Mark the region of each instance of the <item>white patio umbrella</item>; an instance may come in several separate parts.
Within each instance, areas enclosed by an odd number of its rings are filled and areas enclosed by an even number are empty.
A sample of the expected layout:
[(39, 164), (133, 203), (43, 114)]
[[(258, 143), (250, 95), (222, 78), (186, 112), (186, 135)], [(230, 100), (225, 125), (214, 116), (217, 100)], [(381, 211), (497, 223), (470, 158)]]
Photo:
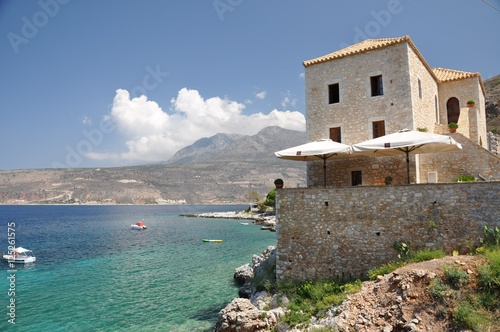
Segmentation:
[(395, 133), (383, 136), (367, 141), (352, 145), (354, 154), (360, 154), (373, 157), (382, 156), (389, 156), (406, 155), (407, 169), (407, 183), (410, 184), (409, 165), (409, 154), (434, 153), (452, 151), (458, 151), (463, 147), (450, 136), (417, 131), (407, 129), (403, 129)]
[(291, 160), (306, 161), (310, 161), (319, 159), (323, 159), (324, 181), (324, 186), (326, 186), (326, 160), (335, 156), (351, 154), (352, 150), (351, 146), (333, 141), (330, 139), (323, 139), (312, 142), (282, 150), (274, 153), (278, 158)]

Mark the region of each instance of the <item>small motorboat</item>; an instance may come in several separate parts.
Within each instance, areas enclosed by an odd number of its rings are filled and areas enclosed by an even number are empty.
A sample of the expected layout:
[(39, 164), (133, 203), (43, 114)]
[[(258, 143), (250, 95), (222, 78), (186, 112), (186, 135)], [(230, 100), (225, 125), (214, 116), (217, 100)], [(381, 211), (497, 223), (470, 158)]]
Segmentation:
[(27, 263), (31, 263), (36, 261), (36, 257), (34, 256), (32, 251), (21, 247), (16, 247), (11, 252), (11, 254), (4, 254), (2, 257), (3, 260), (7, 260), (10, 263), (20, 263), (22, 264)]
[(204, 239), (201, 241), (206, 242), (212, 242), (219, 243), (223, 242), (223, 240), (217, 239)]
[(138, 230), (140, 230), (147, 229), (147, 228), (143, 221), (137, 221), (136, 223), (131, 225), (131, 229)]

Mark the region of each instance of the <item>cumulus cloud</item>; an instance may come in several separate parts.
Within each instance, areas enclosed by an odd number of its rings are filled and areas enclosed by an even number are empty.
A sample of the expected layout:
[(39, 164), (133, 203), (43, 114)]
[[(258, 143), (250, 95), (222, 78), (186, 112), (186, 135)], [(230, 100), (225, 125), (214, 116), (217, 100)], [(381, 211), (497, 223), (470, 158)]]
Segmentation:
[(259, 100), (263, 100), (266, 97), (267, 93), (267, 91), (263, 91), (259, 92), (255, 94), (256, 98), (261, 99)]
[(282, 95), (284, 96), (282, 102), (281, 101), (281, 106), (285, 108), (291, 106), (291, 107), (295, 107), (297, 100), (298, 99), (294, 98), (290, 92), (289, 90)]
[(276, 125), (284, 128), (296, 130), (305, 130), (305, 119), (303, 114), (296, 111), (275, 109), (266, 114), (260, 112), (249, 115), (243, 114), (245, 104), (218, 97), (204, 99), (197, 90), (182, 88), (171, 102), (168, 112), (162, 109), (156, 102), (148, 100), (146, 96), (131, 98), (129, 92), (125, 90), (117, 90), (110, 113), (106, 116), (116, 125), (115, 133), (120, 135), (123, 143), (122, 152), (108, 153), (92, 152), (86, 155), (91, 159), (112, 161), (118, 164), (126, 164), (156, 162), (168, 160), (178, 149), (186, 146), (203, 137), (208, 137), (218, 133), (237, 133), (249, 135), (255, 134), (264, 127)]

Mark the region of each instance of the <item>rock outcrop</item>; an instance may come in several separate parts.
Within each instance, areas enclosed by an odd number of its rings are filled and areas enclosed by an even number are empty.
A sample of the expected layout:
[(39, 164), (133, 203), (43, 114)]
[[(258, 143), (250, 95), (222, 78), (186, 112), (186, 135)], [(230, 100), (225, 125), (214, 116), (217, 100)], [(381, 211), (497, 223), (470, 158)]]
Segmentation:
[(285, 314), (285, 310), (279, 306), (288, 302), (286, 297), (280, 297), (276, 294), (272, 295), (262, 289), (267, 285), (275, 283), (276, 250), (274, 246), (270, 246), (260, 255), (253, 255), (252, 260), (252, 265), (246, 264), (235, 269), (234, 278), (237, 283), (241, 286), (238, 293), (240, 297), (233, 300), (223, 309), (219, 312), (217, 323), (214, 331), (222, 332), (241, 331), (263, 331), (268, 330), (277, 324), (278, 318)]
[(236, 283), (241, 286), (245, 284), (246, 282), (251, 280), (254, 276), (253, 268), (248, 263), (236, 269), (233, 277)]
[[(309, 323), (305, 326), (292, 328), (278, 321), (287, 311), (286, 306), (289, 300), (285, 296), (277, 294), (270, 294), (266, 291), (252, 292), (248, 299), (235, 299), (219, 313), (217, 324), (214, 332), (253, 331), (276, 331), (285, 332), (314, 331), (320, 329), (343, 332), (360, 331), (392, 332), (399, 331), (447, 331), (453, 329), (453, 323), (447, 313), (453, 309), (433, 300), (429, 288), (432, 280), (443, 277), (445, 267), (451, 264), (457, 266), (469, 275), (471, 288), (477, 284), (478, 267), (485, 262), (479, 256), (466, 256), (449, 257), (408, 265), (384, 276), (379, 276), (377, 280), (364, 282), (360, 292), (350, 295), (342, 304), (333, 307), (322, 313), (321, 317), (312, 317)], [(268, 261), (274, 252), (266, 250), (269, 259), (264, 260), (254, 257), (254, 263), (263, 268), (263, 262)], [(259, 274), (254, 268), (254, 275)]]
[(284, 315), (284, 311), (281, 307), (271, 308), (260, 308), (257, 306), (268, 302), (264, 301), (257, 300), (268, 295), (265, 291), (264, 294), (260, 295), (253, 300), (257, 301), (257, 305), (253, 303), (252, 300), (248, 299), (237, 298), (230, 302), (219, 314), (218, 320), (214, 331), (223, 332), (243, 332), (268, 331), (277, 324), (278, 318)]

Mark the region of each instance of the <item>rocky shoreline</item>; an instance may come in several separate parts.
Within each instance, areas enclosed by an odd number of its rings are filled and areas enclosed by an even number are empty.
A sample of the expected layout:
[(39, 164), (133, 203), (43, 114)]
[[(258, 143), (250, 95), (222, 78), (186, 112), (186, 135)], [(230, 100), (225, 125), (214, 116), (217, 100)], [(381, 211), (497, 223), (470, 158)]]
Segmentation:
[(244, 211), (234, 211), (229, 212), (217, 212), (203, 213), (183, 214), (179, 215), (184, 217), (207, 218), (229, 219), (244, 220), (251, 220), (256, 225), (260, 225), (262, 230), (268, 230), (274, 232), (276, 231), (276, 218), (274, 212), (256, 213)]
[(442, 304), (433, 300), (428, 288), (434, 279), (443, 277), (445, 267), (454, 264), (472, 278), (472, 284), (476, 283), (479, 267), (482, 263), (480, 256), (449, 256), (439, 259), (406, 265), (388, 274), (379, 277), (374, 281), (364, 281), (361, 290), (348, 296), (342, 303), (329, 309), (320, 317), (312, 317), (310, 322), (299, 327), (291, 327), (279, 320), (290, 310), (286, 308), (289, 300), (285, 295), (268, 293), (269, 283), (275, 282), (276, 249), (271, 245), (260, 256), (253, 255), (252, 264), (246, 264), (235, 269), (234, 279), (240, 285), (239, 298), (235, 298), (220, 311), (213, 332), (243, 332), (266, 331), (289, 332), (316, 331), (323, 330), (344, 332), (357, 331), (371, 331), (384, 332), (407, 331), (417, 332), (450, 330), (454, 325), (443, 312), (452, 308), (444, 308)]
[(278, 319), (285, 314), (285, 309), (281, 306), (289, 302), (286, 296), (274, 295), (262, 289), (270, 283), (275, 283), (276, 250), (274, 246), (270, 246), (260, 255), (253, 255), (252, 260), (252, 264), (246, 264), (235, 269), (234, 278), (236, 283), (240, 285), (238, 294), (240, 297), (234, 299), (220, 311), (213, 332), (239, 332), (268, 331), (278, 324)]

